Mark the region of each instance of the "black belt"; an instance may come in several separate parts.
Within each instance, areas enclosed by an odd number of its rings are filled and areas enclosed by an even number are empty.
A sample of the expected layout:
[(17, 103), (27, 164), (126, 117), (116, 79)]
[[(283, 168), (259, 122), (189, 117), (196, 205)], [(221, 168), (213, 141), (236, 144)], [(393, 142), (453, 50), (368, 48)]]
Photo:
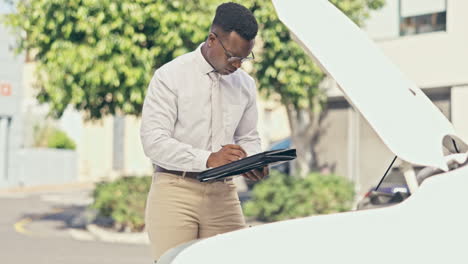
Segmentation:
[[(182, 176), (184, 173), (183, 171), (168, 170), (164, 168), (157, 166), (156, 165), (156, 170), (154, 171), (159, 172), (173, 174), (180, 176)], [(197, 179), (197, 177), (199, 174), (199, 172), (185, 172), (185, 175), (184, 177), (195, 179)]]
[[(180, 176), (182, 176), (184, 175), (184, 171), (168, 170), (159, 166), (155, 166), (155, 171), (158, 172), (173, 174)], [(188, 178), (197, 179), (198, 181), (198, 178), (197, 178), (200, 173), (201, 172), (185, 172), (185, 176), (184, 177)], [(230, 181), (233, 179), (231, 178), (223, 178), (225, 179), (214, 180), (217, 181)]]

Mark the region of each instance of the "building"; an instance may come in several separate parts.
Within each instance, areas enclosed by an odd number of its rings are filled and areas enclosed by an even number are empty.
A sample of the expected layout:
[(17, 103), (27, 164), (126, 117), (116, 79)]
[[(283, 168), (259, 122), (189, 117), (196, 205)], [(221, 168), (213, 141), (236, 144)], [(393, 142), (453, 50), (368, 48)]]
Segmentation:
[(21, 139), (20, 135), (22, 130), (22, 121), (20, 117), (20, 103), (22, 95), (22, 80), (24, 56), (19, 56), (15, 57), (13, 53), (9, 51), (9, 47), (13, 44), (13, 40), (10, 38), (5, 29), (0, 26), (0, 113), (0, 186), (4, 186), (8, 182), (13, 181), (14, 175), (18, 174), (19, 166), (19, 162), (14, 156), (18, 151), (21, 146)]

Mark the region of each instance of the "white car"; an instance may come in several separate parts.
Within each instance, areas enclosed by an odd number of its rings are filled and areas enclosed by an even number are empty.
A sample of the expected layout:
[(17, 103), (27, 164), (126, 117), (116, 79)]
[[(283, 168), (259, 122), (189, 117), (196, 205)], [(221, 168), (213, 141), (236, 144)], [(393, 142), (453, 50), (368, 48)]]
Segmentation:
[(415, 84), (407, 79), (394, 64), (389, 61), (365, 33), (327, 0), (273, 0), (279, 16), (308, 54), (314, 57), (324, 70), (335, 79), (350, 103), (360, 111), (390, 150), (408, 165), (415, 165), (435, 168), (434, 174), (419, 185), (410, 170), (406, 171), (405, 176), (412, 195), (401, 203), (394, 206), (377, 209), (308, 217), (262, 225), (191, 242), (172, 249), (162, 256), (157, 264), (233, 264), (338, 263), (380, 263), (468, 263), (468, 153), (443, 156), (442, 143), (448, 135), (456, 139), (460, 149), (463, 144), (452, 125)]

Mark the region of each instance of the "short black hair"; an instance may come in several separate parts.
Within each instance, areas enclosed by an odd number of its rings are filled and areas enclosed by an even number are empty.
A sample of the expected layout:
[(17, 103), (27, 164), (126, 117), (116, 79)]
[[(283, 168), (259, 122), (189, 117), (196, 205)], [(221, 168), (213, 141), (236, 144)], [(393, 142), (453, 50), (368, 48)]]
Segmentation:
[(230, 32), (234, 31), (240, 35), (244, 39), (249, 41), (255, 38), (257, 34), (258, 30), (258, 24), (255, 18), (250, 10), (243, 6), (239, 4), (231, 2), (221, 4), (217, 7), (215, 16), (212, 24), (219, 27), (226, 32)]

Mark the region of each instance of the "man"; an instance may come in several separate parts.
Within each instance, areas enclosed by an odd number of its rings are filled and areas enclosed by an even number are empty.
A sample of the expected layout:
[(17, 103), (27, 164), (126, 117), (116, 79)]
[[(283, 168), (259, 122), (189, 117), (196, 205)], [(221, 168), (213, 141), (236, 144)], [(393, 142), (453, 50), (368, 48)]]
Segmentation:
[[(153, 182), (148, 196), (145, 222), (151, 243), (153, 254), (155, 261), (167, 250), (182, 243), (192, 240), (244, 228), (245, 222), (232, 178), (214, 182), (202, 183), (195, 178), (200, 171), (230, 163), (261, 151), (260, 141), (257, 129), (256, 89), (254, 80), (239, 67), (243, 62), (254, 58), (252, 51), (258, 28), (256, 20), (250, 11), (241, 5), (233, 3), (225, 3), (218, 7), (207, 40), (194, 51), (179, 57), (159, 68), (154, 75), (148, 89), (143, 108), (141, 131), (141, 139), (145, 153), (151, 160), (155, 167)], [(259, 180), (268, 174), (268, 166), (260, 170), (249, 171), (242, 176), (253, 180)]]

